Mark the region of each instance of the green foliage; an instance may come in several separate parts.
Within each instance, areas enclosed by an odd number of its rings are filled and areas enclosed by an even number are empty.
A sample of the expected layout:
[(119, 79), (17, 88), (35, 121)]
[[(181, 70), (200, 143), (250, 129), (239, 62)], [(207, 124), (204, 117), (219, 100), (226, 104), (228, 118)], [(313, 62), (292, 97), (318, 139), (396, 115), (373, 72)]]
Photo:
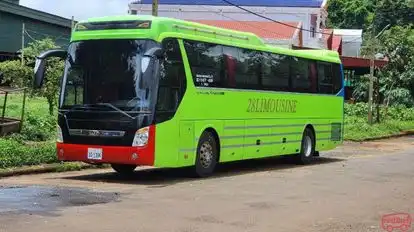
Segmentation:
[(31, 72), (32, 72), (28, 66), (22, 65), (21, 64), (20, 60), (12, 60), (10, 61), (0, 62), (0, 71), (4, 76), (4, 78), (0, 84), (0, 85), (9, 84), (13, 87), (20, 87), (27, 86), (28, 84), (27, 77), (30, 76)]
[(56, 167), (56, 172), (64, 172), (75, 171), (79, 171), (83, 169), (84, 168), (84, 164), (83, 166), (82, 163), (69, 162), (71, 163), (63, 163), (60, 165)]
[[(56, 111), (54, 113), (51, 117), (48, 112), (48, 105), (46, 99), (42, 97), (34, 97), (32, 98), (28, 98), (26, 102), (25, 114), (23, 126), (21, 134), (12, 136), (15, 138), (19, 137), (23, 141), (44, 141), (52, 139), (55, 137), (57, 120)], [(22, 106), (22, 94), (10, 94), (8, 97), (8, 101), (6, 109), (6, 116), (14, 118), (20, 118), (21, 114)], [(5, 96), (0, 96), (0, 102), (3, 102)]]
[[(362, 54), (370, 56), (372, 54), (383, 53), (388, 59), (390, 63), (377, 74), (379, 82), (375, 84), (379, 87), (379, 94), (377, 99), (384, 104), (394, 105), (403, 104), (407, 106), (414, 106), (414, 16), (414, 0), (329, 0), (328, 5), (329, 18), (328, 19), (328, 26), (336, 28), (355, 28), (364, 30), (363, 41)], [(357, 101), (367, 101), (368, 80), (364, 77), (355, 81), (355, 87), (354, 96)], [(374, 38), (389, 24), (388, 29), (376, 39)]]
[(368, 107), (367, 103), (357, 103), (355, 104), (345, 104), (345, 139), (348, 140), (359, 141), (367, 139), (393, 135), (398, 135), (401, 131), (408, 130), (414, 130), (414, 108), (408, 108), (404, 105), (400, 105), (388, 108), (383, 106), (380, 109), (381, 118), (384, 120), (378, 124), (370, 125), (367, 123)]
[[(0, 70), (4, 75), (6, 81), (11, 81), (11, 85), (17, 87), (31, 87), (33, 79), (33, 69), (35, 65), (35, 57), (45, 50), (58, 48), (52, 40), (48, 38), (33, 42), (23, 49), (24, 59), (24, 65), (21, 64), (20, 60), (14, 61), (8, 61), (0, 63)], [(49, 114), (52, 115), (57, 104), (57, 100), (59, 89), (60, 79), (63, 74), (64, 62), (56, 57), (48, 60), (47, 68), (46, 69), (44, 85), (40, 90), (36, 91), (33, 90), (32, 95), (44, 97), (46, 98), (49, 106)]]
[(54, 138), (55, 134), (57, 121), (55, 117), (51, 116), (47, 117), (39, 117), (35, 115), (31, 114), (28, 114), (22, 131), (22, 135), (24, 140), (33, 141), (45, 141)]
[(28, 165), (35, 165), (51, 163), (57, 162), (57, 158), (55, 154), (55, 142), (51, 141), (39, 143), (24, 143), (20, 141), (10, 138), (5, 139), (0, 139), (0, 168), (18, 167)]
[[(414, 108), (408, 108), (404, 105), (397, 105), (392, 107), (380, 106), (380, 114), (381, 118), (385, 120), (398, 121), (414, 121)], [(344, 110), (346, 118), (350, 117), (351, 118), (357, 118), (358, 120), (367, 121), (368, 109), (368, 104), (360, 102), (355, 104), (345, 104)]]
[(352, 116), (354, 117), (347, 117), (345, 120), (345, 140), (354, 141), (361, 141), (369, 139), (378, 138), (386, 136), (399, 135), (401, 131), (412, 130), (414, 129), (414, 121), (403, 121), (391, 120), (378, 124), (371, 125), (367, 124), (366, 119)]
[[(49, 114), (53, 115), (54, 108), (56, 107), (59, 88), (60, 80), (63, 74), (64, 62), (58, 58), (52, 58), (48, 60), (47, 67), (46, 69), (44, 85), (38, 94), (46, 98), (49, 105)], [(36, 41), (29, 44), (29, 46), (24, 49), (24, 56), (26, 61), (25, 64), (34, 67), (35, 63), (35, 57), (44, 51), (51, 49), (59, 48), (51, 39), (47, 38), (47, 39)], [(29, 78), (32, 79), (32, 77)]]
[(376, 31), (378, 32), (387, 25), (389, 24), (392, 26), (405, 26), (409, 24), (414, 22), (414, 12), (412, 8), (411, 10), (409, 1), (405, 0), (376, 0), (376, 7), (374, 11), (375, 13), (375, 19), (374, 23)]
[(361, 29), (364, 25), (368, 25), (372, 16), (372, 2), (368, 0), (329, 0), (328, 5), (329, 18), (328, 19), (328, 27), (333, 28)]
[(379, 76), (380, 86), (381, 86), (380, 91), (386, 102), (392, 105), (397, 104), (404, 104), (408, 106), (414, 106), (414, 29), (412, 25), (404, 27), (400, 26), (395, 26), (385, 32), (381, 39), (382, 51), (389, 57), (390, 61), (388, 65), (381, 72)]

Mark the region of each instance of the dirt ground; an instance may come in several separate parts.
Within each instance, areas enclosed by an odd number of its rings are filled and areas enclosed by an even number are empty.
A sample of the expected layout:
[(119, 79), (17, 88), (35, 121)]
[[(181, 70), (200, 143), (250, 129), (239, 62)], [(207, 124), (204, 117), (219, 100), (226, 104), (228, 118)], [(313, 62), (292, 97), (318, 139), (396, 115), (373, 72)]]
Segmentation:
[[(45, 232), (49, 231), (70, 232), (94, 231), (151, 232), (155, 231), (194, 232), (221, 231), (225, 232), (256, 231), (296, 231), (312, 232), (317, 231), (327, 232), (340, 231), (384, 231), (381, 222), (384, 215), (395, 213), (406, 213), (414, 217), (414, 136), (377, 142), (359, 143), (347, 143), (334, 151), (323, 153), (313, 165), (299, 166), (292, 164), (289, 159), (278, 159), (242, 162), (222, 166), (214, 177), (206, 179), (191, 179), (185, 175), (185, 170), (138, 169), (132, 178), (120, 178), (110, 170), (92, 170), (76, 172), (47, 174), (6, 178), (0, 180), (0, 231), (11, 232), (18, 231)], [(413, 231), (414, 225), (406, 224), (409, 231)]]

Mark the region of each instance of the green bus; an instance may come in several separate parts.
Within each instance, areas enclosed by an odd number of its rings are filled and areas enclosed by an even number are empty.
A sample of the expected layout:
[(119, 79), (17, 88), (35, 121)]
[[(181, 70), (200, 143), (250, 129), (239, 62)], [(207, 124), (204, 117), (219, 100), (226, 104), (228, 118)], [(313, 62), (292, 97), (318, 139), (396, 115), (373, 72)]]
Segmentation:
[(58, 121), (57, 152), (58, 159), (62, 161), (80, 161), (93, 164), (110, 164), (115, 171), (122, 174), (130, 174), (139, 166), (168, 167), (190, 167), (198, 177), (206, 177), (212, 174), (219, 163), (284, 155), (292, 155), (301, 164), (307, 164), (322, 151), (333, 149), (343, 142), (343, 115), (344, 93), (342, 65), (337, 52), (325, 50), (294, 50), (267, 45), (254, 34), (214, 27), (189, 21), (161, 17), (129, 15), (95, 18), (77, 23), (72, 31), (70, 46), (66, 50), (57, 49), (45, 51), (36, 58), (34, 88), (40, 88), (43, 82), (48, 58), (58, 57), (65, 61), (64, 75), (61, 80)]

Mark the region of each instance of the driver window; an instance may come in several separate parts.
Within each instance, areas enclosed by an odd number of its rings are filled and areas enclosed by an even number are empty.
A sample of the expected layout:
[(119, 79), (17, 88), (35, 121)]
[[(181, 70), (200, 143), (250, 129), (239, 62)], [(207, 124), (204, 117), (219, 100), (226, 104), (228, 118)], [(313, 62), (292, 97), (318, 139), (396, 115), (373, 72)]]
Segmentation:
[(170, 38), (172, 39), (165, 39), (162, 44), (164, 52), (164, 59), (161, 63), (161, 72), (159, 84), (156, 113), (156, 122), (158, 123), (169, 120), (174, 114), (177, 109), (180, 102), (183, 96), (185, 89), (186, 80), (183, 62), (179, 45), (178, 40)]
[(65, 85), (66, 90), (64, 94), (65, 94), (64, 101), (63, 105), (70, 105), (83, 104), (84, 99), (83, 98), (84, 89), (83, 88), (84, 84), (83, 75), (82, 69), (75, 67), (68, 71), (67, 80), (66, 87)]

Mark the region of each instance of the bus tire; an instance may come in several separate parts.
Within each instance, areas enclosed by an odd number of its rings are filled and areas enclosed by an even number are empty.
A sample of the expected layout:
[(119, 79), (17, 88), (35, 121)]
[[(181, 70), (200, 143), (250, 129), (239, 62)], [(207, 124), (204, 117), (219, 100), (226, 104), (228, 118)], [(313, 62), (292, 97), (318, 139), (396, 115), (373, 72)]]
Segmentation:
[(137, 166), (136, 165), (122, 164), (111, 164), (112, 169), (117, 172), (117, 173), (125, 176), (127, 175), (131, 175), (133, 173)]
[(218, 151), (217, 142), (213, 134), (208, 131), (204, 131), (199, 140), (197, 148), (196, 160), (195, 161), (194, 173), (196, 177), (207, 177), (211, 175), (214, 171), (217, 164), (218, 158)]
[(315, 136), (312, 129), (308, 128), (306, 128), (304, 132), (302, 137), (300, 153), (296, 156), (296, 159), (297, 163), (302, 165), (309, 164), (313, 159), (315, 152), (315, 144), (316, 144), (315, 140)]

